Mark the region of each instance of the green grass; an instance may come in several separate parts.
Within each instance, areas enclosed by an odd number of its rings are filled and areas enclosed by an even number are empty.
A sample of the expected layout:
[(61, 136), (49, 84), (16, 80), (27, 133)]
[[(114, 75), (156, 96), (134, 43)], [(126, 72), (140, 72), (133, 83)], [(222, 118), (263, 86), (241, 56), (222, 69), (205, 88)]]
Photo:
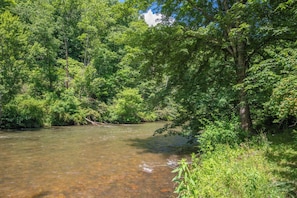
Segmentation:
[(297, 142), (295, 133), (286, 132), (281, 134), (271, 135), (268, 136), (268, 141), (271, 143), (267, 151), (265, 156), (269, 162), (269, 163), (274, 164), (273, 169), (273, 174), (278, 178), (277, 182), (278, 186), (287, 192), (287, 197), (297, 197)]
[(262, 135), (235, 147), (231, 147), (225, 144), (217, 145), (215, 151), (203, 154), (199, 157), (193, 154), (192, 162), (189, 166), (185, 159), (176, 170), (176, 176), (173, 180), (177, 183), (176, 192), (181, 197), (191, 197), (195, 198), (202, 197), (244, 197), (248, 198), (277, 197), (297, 197), (297, 185), (296, 181), (297, 175), (297, 144), (293, 137), (292, 133), (284, 133), (280, 134), (267, 136)]

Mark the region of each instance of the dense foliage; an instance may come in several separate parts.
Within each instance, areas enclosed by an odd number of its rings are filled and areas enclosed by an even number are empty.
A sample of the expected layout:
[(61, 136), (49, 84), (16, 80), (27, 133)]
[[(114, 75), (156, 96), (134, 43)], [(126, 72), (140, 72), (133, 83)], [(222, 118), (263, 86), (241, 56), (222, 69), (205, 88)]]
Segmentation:
[[(162, 90), (165, 95), (170, 94), (174, 101), (183, 108), (178, 118), (172, 127), (183, 125), (185, 129), (197, 132), (204, 126), (199, 120), (203, 118), (210, 119), (229, 116), (235, 114), (239, 117), (242, 129), (252, 132), (259, 128), (266, 128), (268, 123), (289, 123), (286, 127), (296, 121), (296, 116), (291, 114), (296, 111), (280, 113), (279, 104), (285, 108), (294, 109), (295, 103), (284, 95), (291, 95), (289, 90), (296, 93), (296, 86), (291, 84), (289, 89), (283, 89), (289, 81), (283, 81), (289, 77), (294, 78), (296, 70), (296, 26), (295, 22), (296, 16), (296, 1), (252, 1), (246, 0), (230, 1), (186, 0), (182, 1), (168, 0), (149, 1), (131, 0), (131, 4), (137, 2), (137, 6), (142, 10), (154, 4), (155, 11), (163, 13), (163, 21), (155, 28), (148, 29), (142, 39), (142, 45), (144, 49), (143, 57), (143, 70), (150, 76), (167, 80), (167, 86)], [(283, 93), (279, 93), (280, 85)]]
[[(187, 0), (183, 1), (165, 0), (152, 1), (132, 0), (121, 3), (115, 0), (61, 1), (1, 1), (0, 22), (1, 39), (0, 44), (1, 51), (0, 64), (0, 116), (1, 128), (27, 127), (53, 125), (86, 124), (86, 118), (102, 121), (136, 123), (142, 121), (175, 118), (175, 122), (168, 129), (183, 125), (184, 132), (194, 137), (203, 127), (203, 118), (212, 121), (221, 116), (230, 118), (234, 115), (239, 117), (241, 129), (251, 132), (275, 123), (285, 127), (294, 126), (296, 121), (296, 24), (296, 3), (292, 1), (213, 1), (201, 0), (197, 1)], [(16, 112), (22, 112), (21, 105), (15, 105), (19, 97), (39, 101), (39, 109), (46, 109), (41, 120), (33, 124), (19, 124), (22, 114), (11, 114), (13, 105)], [(158, 25), (149, 27), (140, 16), (140, 10), (144, 11), (152, 5), (156, 12), (162, 13), (162, 19)]]
[[(182, 134), (198, 140), (199, 152), (203, 153), (202, 164), (195, 156), (190, 169), (184, 161), (179, 168), (176, 181), (180, 182), (177, 191), (181, 197), (257, 197), (283, 195), (275, 186), (269, 185), (273, 179), (266, 159), (255, 159), (259, 156), (263, 158), (265, 148), (254, 148), (244, 141), (258, 132), (294, 128), (297, 124), (297, 25), (297, 2), (293, 0), (126, 0), (124, 4), (116, 0), (0, 0), (0, 128), (31, 128), (55, 125), (77, 125), (91, 122), (138, 123), (144, 121), (175, 120), (156, 133)], [(157, 25), (149, 26), (145, 23), (143, 15), (149, 8), (158, 13), (161, 18)], [(209, 182), (216, 185), (210, 189)]]
[[(155, 113), (161, 109), (152, 107), (146, 99), (153, 93), (156, 86), (146, 86), (147, 82), (140, 75), (140, 63), (133, 60), (140, 50), (139, 47), (130, 46), (148, 27), (144, 21), (140, 18), (137, 10), (115, 0), (61, 1), (27, 0), (29, 1), (1, 1), (0, 20), (0, 31), (1, 35), (0, 46), (0, 128), (27, 128), (57, 125), (87, 124), (87, 120), (103, 122), (134, 123), (147, 120), (152, 121), (162, 118)], [(167, 113), (163, 117), (168, 118)]]
[(198, 158), (194, 155), (192, 157), (192, 165), (189, 167), (186, 161), (182, 161), (179, 169), (176, 169), (177, 175), (175, 180), (179, 185), (176, 190), (180, 197), (188, 198), (189, 197), (240, 197), (245, 198), (253, 197), (257, 198), (264, 197), (285, 197), (285, 193), (278, 188), (277, 184), (273, 183), (275, 179), (272, 173), (272, 168), (268, 162), (263, 156), (263, 148), (258, 149), (246, 147), (240, 147), (231, 149), (228, 145), (223, 146), (219, 147), (215, 152), (210, 155), (204, 155), (202, 159)]
[[(296, 197), (297, 193), (296, 177), (297, 173), (296, 168), (297, 163), (296, 159), (297, 153), (297, 141), (292, 136), (296, 138), (296, 133), (288, 132), (280, 133), (267, 136), (263, 134), (249, 139), (243, 139), (241, 135), (230, 131), (230, 127), (223, 122), (217, 122), (206, 127), (205, 130), (212, 129), (215, 133), (210, 135), (210, 130), (207, 135), (202, 135), (202, 141), (199, 141), (201, 150), (199, 154), (192, 154), (191, 161), (181, 160), (179, 165), (174, 171), (176, 175), (173, 180), (177, 185), (175, 192), (180, 197), (258, 197)], [(225, 132), (217, 132), (219, 129), (223, 131), (228, 131), (227, 134), (232, 134), (236, 142), (232, 138), (230, 142), (226, 137), (222, 139), (222, 134), (226, 134)], [(213, 140), (211, 145), (215, 145), (215, 148), (209, 144)]]

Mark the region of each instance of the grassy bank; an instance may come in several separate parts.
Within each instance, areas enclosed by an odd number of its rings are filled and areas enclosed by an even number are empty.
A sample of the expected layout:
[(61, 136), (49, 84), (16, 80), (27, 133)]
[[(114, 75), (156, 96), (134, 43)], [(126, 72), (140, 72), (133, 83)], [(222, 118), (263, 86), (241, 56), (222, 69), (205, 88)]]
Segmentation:
[(297, 197), (297, 139), (296, 134), (287, 132), (288, 133), (277, 134), (268, 136), (268, 140), (270, 143), (268, 150), (265, 154), (265, 158), (267, 159), (269, 163), (274, 165), (272, 171), (273, 175), (277, 178), (277, 182), (278, 186), (286, 192), (286, 197)]
[(244, 142), (238, 145), (218, 144), (214, 150), (204, 153), (199, 156), (195, 155), (192, 156), (192, 163), (182, 161), (179, 167), (175, 171), (177, 174), (174, 180), (177, 184), (176, 191), (180, 197), (233, 197), (262, 197), (297, 197), (297, 143), (291, 132), (272, 135), (263, 135), (253, 139)]

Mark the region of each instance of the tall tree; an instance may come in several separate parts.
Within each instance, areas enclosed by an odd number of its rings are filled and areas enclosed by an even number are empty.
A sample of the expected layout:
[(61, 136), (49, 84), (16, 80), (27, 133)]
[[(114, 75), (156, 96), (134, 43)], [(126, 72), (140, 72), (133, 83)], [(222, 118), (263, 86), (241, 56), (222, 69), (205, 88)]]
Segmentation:
[(125, 47), (126, 43), (125, 42), (127, 35), (125, 35), (126, 31), (130, 28), (130, 23), (138, 20), (138, 15), (137, 10), (126, 6), (126, 4), (119, 3), (118, 1), (99, 0), (88, 0), (81, 4), (82, 15), (81, 16), (81, 21), (77, 24), (83, 33), (79, 37), (84, 47), (82, 54), (84, 65), (90, 67), (86, 69), (86, 82), (88, 91), (87, 95), (103, 102), (112, 101), (111, 99), (124, 87), (132, 84), (133, 78), (128, 78), (132, 76), (132, 73), (123, 60), (127, 52)]
[(69, 71), (69, 57), (78, 58), (82, 47), (81, 44), (77, 38), (80, 34), (80, 31), (78, 27), (78, 23), (81, 17), (81, 11), (80, 7), (81, 1), (69, 0), (65, 0), (61, 1), (57, 0), (52, 2), (55, 8), (56, 14), (56, 19), (59, 25), (58, 34), (59, 32), (59, 38), (63, 44), (62, 46), (61, 57), (66, 60), (64, 70), (65, 68), (65, 86), (68, 90), (69, 86), (69, 82), (70, 78)]
[(89, 65), (92, 58), (94, 58), (94, 48), (101, 44), (101, 41), (108, 31), (108, 28), (114, 21), (111, 15), (111, 8), (106, 0), (99, 0), (101, 1), (93, 0), (83, 1), (80, 7), (82, 11), (81, 21), (78, 23), (78, 27), (81, 29), (82, 33), (79, 38), (83, 44), (84, 48), (82, 58), (83, 56), (83, 61), (85, 66)]
[(20, 91), (21, 87), (21, 81), (25, 78), (23, 75), (24, 70), (26, 67), (26, 59), (28, 43), (28, 34), (25, 29), (18, 17), (13, 15), (10, 11), (4, 11), (0, 16), (0, 72), (0, 122), (1, 120), (1, 114), (3, 105), (8, 102)]
[(30, 57), (31, 68), (32, 72), (30, 76), (34, 86), (33, 88), (36, 93), (44, 91), (54, 91), (54, 84), (57, 79), (57, 62), (59, 46), (62, 44), (56, 37), (58, 25), (54, 19), (54, 7), (50, 5), (48, 1), (44, 0), (38, 0), (33, 2), (29, 1), (23, 1), (18, 3), (14, 10), (19, 16), (21, 20), (25, 23), (27, 28), (31, 34), (29, 41), (31, 46), (30, 53)]
[[(285, 12), (279, 8), (280, 3), (285, 1), (239, 0), (158, 0), (156, 1), (139, 1), (141, 6), (145, 6), (154, 4), (157, 10), (163, 14), (163, 23), (149, 32), (145, 42), (149, 42), (153, 43), (150, 48), (152, 57), (149, 60), (148, 68), (155, 71), (161, 70), (172, 77), (173, 84), (185, 85), (188, 81), (185, 77), (190, 68), (197, 74), (199, 78), (209, 79), (209, 81), (201, 81), (196, 86), (200, 87), (206, 85), (200, 84), (219, 82), (221, 75), (220, 73), (214, 73), (214, 65), (225, 75), (223, 80), (227, 83), (229, 87), (235, 87), (237, 92), (236, 101), (242, 129), (248, 131), (253, 131), (250, 109), (250, 104), (244, 83), (247, 76), (247, 71), (252, 65), (255, 56), (260, 54), (270, 42), (276, 42), (282, 40), (291, 40), (295, 37), (294, 24), (295, 13), (289, 8)], [(184, 95), (184, 100), (188, 101), (189, 96)], [(221, 61), (219, 65), (214, 62)]]

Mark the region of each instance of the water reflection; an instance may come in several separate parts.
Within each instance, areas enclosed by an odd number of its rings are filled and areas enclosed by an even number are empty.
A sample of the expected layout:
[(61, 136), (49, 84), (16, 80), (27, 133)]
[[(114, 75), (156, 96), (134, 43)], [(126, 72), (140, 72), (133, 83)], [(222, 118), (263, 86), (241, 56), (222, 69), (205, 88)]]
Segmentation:
[(180, 137), (151, 136), (156, 128), (162, 127), (163, 123), (149, 123), (147, 124), (133, 125), (101, 126), (60, 127), (53, 129), (43, 129), (39, 131), (0, 132), (0, 197), (174, 197), (173, 192), (174, 184), (170, 181), (173, 177), (171, 163), (176, 161), (185, 154), (183, 149), (187, 140)]

